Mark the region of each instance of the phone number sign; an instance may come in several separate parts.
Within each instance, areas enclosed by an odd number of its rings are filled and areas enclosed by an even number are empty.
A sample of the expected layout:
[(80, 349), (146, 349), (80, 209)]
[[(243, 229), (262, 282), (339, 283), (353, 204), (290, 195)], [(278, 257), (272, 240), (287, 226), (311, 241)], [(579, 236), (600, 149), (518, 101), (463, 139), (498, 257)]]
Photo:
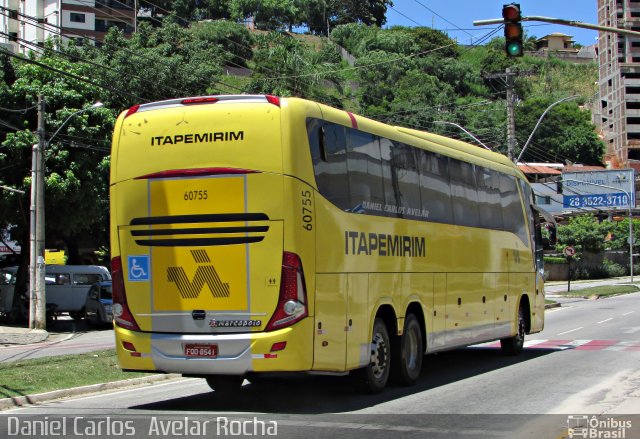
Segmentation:
[(626, 194), (614, 193), (609, 194), (599, 194), (577, 195), (563, 195), (563, 208), (585, 208), (592, 207), (590, 208), (605, 207), (628, 207), (629, 203), (628, 197)]

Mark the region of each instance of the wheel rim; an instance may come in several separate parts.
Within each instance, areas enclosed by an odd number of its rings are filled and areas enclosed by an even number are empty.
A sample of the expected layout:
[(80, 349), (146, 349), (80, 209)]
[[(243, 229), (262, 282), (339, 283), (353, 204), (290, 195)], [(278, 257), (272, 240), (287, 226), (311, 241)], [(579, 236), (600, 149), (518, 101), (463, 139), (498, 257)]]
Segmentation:
[(416, 368), (418, 361), (418, 339), (417, 335), (415, 331), (410, 331), (405, 335), (407, 335), (406, 346), (406, 365), (408, 370), (413, 370)]
[(382, 334), (378, 333), (373, 336), (371, 355), (371, 368), (373, 376), (378, 380), (383, 377), (387, 369), (388, 349), (387, 345)]

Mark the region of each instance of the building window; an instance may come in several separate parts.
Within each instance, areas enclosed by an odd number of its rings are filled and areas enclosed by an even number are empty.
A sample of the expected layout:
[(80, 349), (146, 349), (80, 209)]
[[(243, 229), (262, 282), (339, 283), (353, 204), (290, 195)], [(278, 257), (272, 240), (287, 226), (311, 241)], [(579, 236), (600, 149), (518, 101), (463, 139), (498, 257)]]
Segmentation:
[(80, 23), (85, 23), (85, 14), (71, 12), (70, 15), (70, 20), (71, 22)]
[(551, 203), (551, 198), (552, 197), (548, 196), (535, 195), (536, 201), (536, 205), (550, 205)]

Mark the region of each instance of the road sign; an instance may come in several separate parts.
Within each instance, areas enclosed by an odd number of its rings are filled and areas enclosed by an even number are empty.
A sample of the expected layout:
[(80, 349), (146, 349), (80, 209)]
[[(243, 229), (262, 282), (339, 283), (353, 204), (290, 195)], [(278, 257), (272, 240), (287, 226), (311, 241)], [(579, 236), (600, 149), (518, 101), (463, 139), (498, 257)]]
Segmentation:
[(574, 256), (576, 252), (575, 248), (571, 246), (567, 246), (564, 250), (564, 255), (567, 257), (572, 257)]

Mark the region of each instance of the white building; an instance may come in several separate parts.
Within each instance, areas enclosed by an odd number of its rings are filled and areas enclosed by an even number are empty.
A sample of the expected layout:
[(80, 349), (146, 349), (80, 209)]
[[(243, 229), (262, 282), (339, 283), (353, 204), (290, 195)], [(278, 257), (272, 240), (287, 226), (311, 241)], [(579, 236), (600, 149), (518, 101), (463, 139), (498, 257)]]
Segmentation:
[(0, 0), (0, 44), (17, 53), (25, 53), (37, 46), (41, 46), (46, 39), (62, 36), (64, 40), (73, 39), (101, 43), (109, 27), (119, 27), (129, 36), (134, 30), (136, 17), (134, 4), (135, 0)]

